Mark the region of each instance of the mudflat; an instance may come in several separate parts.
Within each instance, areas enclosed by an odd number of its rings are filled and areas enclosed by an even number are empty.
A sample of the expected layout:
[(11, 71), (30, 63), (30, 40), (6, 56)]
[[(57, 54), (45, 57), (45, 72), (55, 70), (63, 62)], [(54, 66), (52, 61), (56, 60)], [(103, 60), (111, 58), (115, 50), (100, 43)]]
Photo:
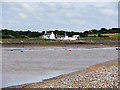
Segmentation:
[(3, 48), (8, 47), (19, 47), (23, 48), (30, 47), (86, 47), (90, 48), (97, 47), (110, 47), (108, 46), (118, 47), (120, 44), (119, 45), (120, 41), (114, 40), (83, 40), (69, 41), (41, 41), (37, 40), (29, 41), (22, 40), (24, 41), (19, 40), (19, 41), (10, 40), (8, 41), (2, 41), (2, 47), (5, 47)]

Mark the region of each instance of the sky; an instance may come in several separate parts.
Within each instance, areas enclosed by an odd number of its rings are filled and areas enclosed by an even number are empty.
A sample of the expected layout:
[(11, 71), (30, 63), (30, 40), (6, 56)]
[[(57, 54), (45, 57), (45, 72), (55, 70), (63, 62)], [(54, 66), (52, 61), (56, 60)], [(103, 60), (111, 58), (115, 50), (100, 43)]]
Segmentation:
[(37, 31), (42, 32), (40, 31), (56, 30), (60, 30), (71, 31), (82, 32), (88, 30), (95, 29), (106, 28), (113, 28), (118, 27), (118, 3), (116, 2), (3, 2), (2, 5), (2, 27), (3, 29), (22, 30), (26, 30)]

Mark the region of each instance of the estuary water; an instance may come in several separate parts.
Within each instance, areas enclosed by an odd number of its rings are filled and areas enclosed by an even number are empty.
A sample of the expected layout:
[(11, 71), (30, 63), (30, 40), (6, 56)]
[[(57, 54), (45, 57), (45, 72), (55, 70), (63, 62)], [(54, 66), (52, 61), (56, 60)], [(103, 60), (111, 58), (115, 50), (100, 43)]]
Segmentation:
[(82, 68), (83, 68), (99, 63), (111, 60), (118, 58), (118, 52), (116, 49), (116, 47), (95, 48), (78, 48), (60, 47), (35, 47), (31, 48), (2, 48), (2, 87), (7, 87), (7, 86), (23, 84), (25, 83), (40, 82), (44, 79), (46, 79), (54, 77), (62, 74), (66, 74), (72, 72), (80, 70)]

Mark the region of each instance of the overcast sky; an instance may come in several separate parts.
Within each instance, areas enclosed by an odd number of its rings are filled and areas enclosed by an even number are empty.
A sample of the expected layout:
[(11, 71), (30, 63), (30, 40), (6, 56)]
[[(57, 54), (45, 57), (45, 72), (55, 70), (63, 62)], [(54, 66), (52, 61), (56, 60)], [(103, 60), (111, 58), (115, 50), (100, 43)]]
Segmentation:
[(2, 28), (4, 29), (23, 30), (40, 31), (47, 30), (59, 30), (74, 31), (78, 31), (80, 32), (93, 29), (99, 29), (103, 27), (108, 28), (118, 27), (118, 3), (116, 2), (73, 2), (67, 3), (69, 2), (52, 2), (54, 3), (48, 2), (23, 2), (16, 2), (12, 3), (8, 2), (4, 2), (3, 4), (2, 2)]

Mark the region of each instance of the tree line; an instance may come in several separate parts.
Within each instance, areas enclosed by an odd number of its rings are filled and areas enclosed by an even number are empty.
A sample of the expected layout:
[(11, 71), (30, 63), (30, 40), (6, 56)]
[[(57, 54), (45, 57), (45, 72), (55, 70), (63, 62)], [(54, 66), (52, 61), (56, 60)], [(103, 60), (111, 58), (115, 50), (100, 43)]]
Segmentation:
[(83, 32), (85, 33), (90, 34), (100, 34), (113, 33), (120, 33), (120, 28), (114, 28), (110, 29), (102, 28), (100, 30), (94, 29), (87, 31)]
[[(102, 28), (100, 30), (94, 29), (82, 32), (67, 31), (61, 30), (62, 31), (58, 30), (56, 30), (52, 31), (54, 30), (47, 31), (48, 33), (52, 32), (56, 35), (65, 35), (65, 34), (69, 36), (70, 37), (72, 37), (74, 35), (80, 35), (80, 37), (87, 37), (89, 33), (90, 34), (99, 34), (100, 37), (102, 35), (100, 34), (111, 33), (120, 33), (120, 28), (114, 28), (110, 29)], [(22, 38), (33, 38), (38, 37), (45, 34), (45, 31), (40, 32), (34, 31), (28, 31), (30, 30), (26, 31), (15, 31), (6, 29), (2, 29), (1, 31), (0, 29), (0, 33), (2, 33), (2, 38), (4, 39), (8, 38), (6, 39)]]
[(6, 29), (2, 29), (0, 32), (2, 33), (2, 37), (3, 39), (6, 38), (14, 39), (15, 38), (27, 38), (40, 37), (38, 36), (42, 35), (42, 33), (30, 31), (29, 30), (27, 31), (15, 31)]

